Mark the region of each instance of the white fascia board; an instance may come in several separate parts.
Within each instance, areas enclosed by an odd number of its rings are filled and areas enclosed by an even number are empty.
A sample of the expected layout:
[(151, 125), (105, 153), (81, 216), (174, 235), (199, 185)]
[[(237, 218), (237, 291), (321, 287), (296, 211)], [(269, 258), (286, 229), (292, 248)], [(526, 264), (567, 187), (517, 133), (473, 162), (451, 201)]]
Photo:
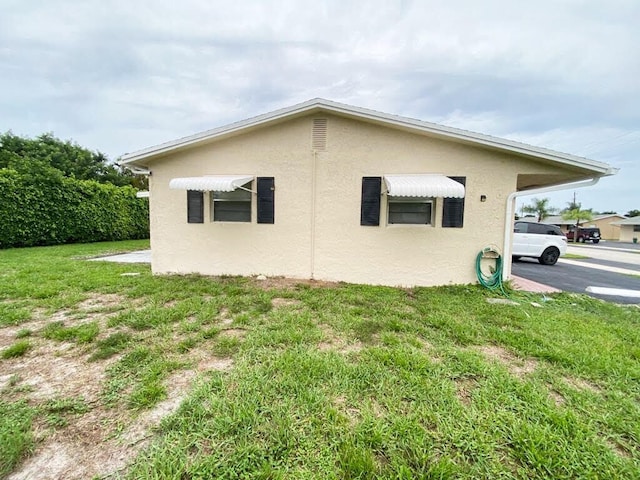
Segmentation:
[(391, 125), (453, 139), (477, 145), (481, 145), (503, 151), (555, 162), (589, 170), (603, 176), (616, 174), (618, 170), (607, 164), (582, 157), (533, 146), (523, 143), (423, 121), (331, 101), (319, 98), (308, 101), (217, 128), (123, 155), (121, 159), (122, 163), (133, 163), (148, 157), (165, 153), (200, 142), (285, 118), (291, 117), (315, 110), (331, 112), (341, 115), (358, 118), (386, 125)]

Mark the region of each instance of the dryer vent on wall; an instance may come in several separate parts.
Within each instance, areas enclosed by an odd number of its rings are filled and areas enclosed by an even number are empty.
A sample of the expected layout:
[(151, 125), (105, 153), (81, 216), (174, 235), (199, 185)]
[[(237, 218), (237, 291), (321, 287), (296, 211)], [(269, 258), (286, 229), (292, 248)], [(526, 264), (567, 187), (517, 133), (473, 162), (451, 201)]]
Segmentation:
[(312, 149), (316, 151), (325, 151), (327, 143), (327, 119), (319, 118), (313, 119), (312, 140)]

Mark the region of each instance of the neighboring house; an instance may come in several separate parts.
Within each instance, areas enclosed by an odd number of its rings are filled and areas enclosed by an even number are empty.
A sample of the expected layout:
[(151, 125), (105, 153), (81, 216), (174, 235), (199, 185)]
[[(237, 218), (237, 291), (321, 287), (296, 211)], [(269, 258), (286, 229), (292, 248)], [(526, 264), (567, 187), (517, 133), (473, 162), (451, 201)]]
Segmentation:
[(319, 99), (314, 99), (294, 106), (125, 155), (122, 162), (135, 170), (149, 169), (152, 263), (153, 273), (185, 273), (280, 276), (385, 285), (438, 285), (476, 282), (475, 263), (477, 253), (487, 246), (497, 246), (504, 252), (505, 276), (509, 275), (513, 212), (516, 195), (537, 193), (543, 187), (593, 179), (616, 173), (608, 164), (485, 135)]
[[(618, 222), (625, 219), (626, 216), (615, 214), (594, 215), (591, 221), (580, 221), (580, 227), (598, 227), (600, 230), (601, 238), (607, 240), (620, 240), (620, 229)], [(544, 223), (556, 225), (560, 227), (565, 233), (568, 231), (570, 226), (575, 226), (577, 220), (569, 220), (565, 219), (561, 215), (557, 215), (543, 218)]]
[(620, 241), (625, 242), (632, 242), (637, 243), (640, 239), (640, 216), (636, 216), (615, 223), (620, 227)]

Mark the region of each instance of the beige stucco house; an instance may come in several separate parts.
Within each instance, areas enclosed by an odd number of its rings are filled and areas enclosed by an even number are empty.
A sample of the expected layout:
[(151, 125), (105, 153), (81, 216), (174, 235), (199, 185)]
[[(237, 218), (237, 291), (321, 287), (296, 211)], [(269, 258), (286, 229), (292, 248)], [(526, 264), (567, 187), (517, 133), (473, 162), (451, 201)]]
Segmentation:
[(315, 98), (291, 107), (125, 155), (122, 161), (135, 171), (149, 173), (152, 262), (153, 273), (187, 273), (280, 276), (385, 285), (433, 285), (476, 282), (475, 259), (478, 252), (489, 245), (499, 249), (505, 257), (505, 276), (509, 276), (512, 223), (516, 195), (541, 192), (569, 182), (596, 182), (599, 177), (616, 173), (607, 164), (507, 140)]
[(625, 242), (632, 242), (637, 243), (640, 239), (640, 216), (636, 216), (617, 222), (617, 226), (619, 226), (620, 230), (620, 241)]

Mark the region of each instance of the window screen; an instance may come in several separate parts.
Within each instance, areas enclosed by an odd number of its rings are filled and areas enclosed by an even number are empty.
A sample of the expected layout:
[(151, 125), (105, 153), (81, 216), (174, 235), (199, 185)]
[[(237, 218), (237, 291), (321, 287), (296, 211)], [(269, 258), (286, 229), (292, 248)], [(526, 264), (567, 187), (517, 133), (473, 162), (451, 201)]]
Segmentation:
[(431, 198), (417, 197), (398, 197), (388, 196), (388, 224), (419, 224), (428, 225), (432, 224), (432, 209), (433, 201)]
[[(231, 192), (212, 192), (213, 206), (213, 221), (220, 222), (251, 222), (251, 200), (252, 192), (241, 189), (237, 189)], [(242, 187), (250, 189), (251, 181)]]

